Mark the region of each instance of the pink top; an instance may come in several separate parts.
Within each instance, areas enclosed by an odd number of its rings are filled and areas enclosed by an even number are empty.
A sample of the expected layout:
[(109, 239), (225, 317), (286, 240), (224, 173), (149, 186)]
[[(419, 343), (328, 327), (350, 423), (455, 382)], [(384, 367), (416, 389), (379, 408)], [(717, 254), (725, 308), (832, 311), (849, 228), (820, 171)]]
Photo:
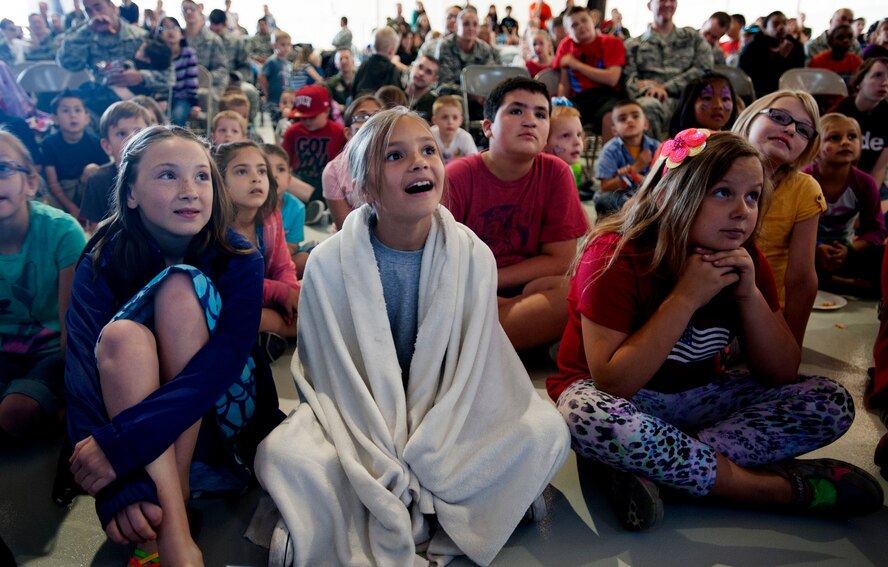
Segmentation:
[(290, 255), (284, 233), (281, 212), (277, 209), (273, 214), (266, 218), (262, 226), (263, 246), (262, 254), (265, 260), (265, 277), (263, 289), (263, 304), (276, 303), (283, 305), (287, 300), (290, 289), (300, 289), (300, 283), (297, 278), (295, 265)]
[(358, 206), (357, 199), (357, 194), (353, 188), (348, 163), (345, 152), (341, 152), (325, 166), (322, 176), (323, 195), (325, 199), (345, 200), (348, 204), (353, 211)]

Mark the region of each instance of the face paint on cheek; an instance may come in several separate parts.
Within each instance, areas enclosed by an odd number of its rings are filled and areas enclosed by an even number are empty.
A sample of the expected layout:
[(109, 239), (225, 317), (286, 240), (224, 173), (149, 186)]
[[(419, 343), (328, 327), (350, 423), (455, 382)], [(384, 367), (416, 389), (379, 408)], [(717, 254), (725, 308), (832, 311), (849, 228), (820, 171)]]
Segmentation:
[(722, 103), (725, 109), (729, 112), (733, 109), (733, 99), (731, 91), (729, 87), (723, 86), (721, 91)]
[(566, 150), (565, 148), (558, 146), (556, 146), (552, 148), (554, 155), (559, 155), (565, 152)]
[(710, 84), (706, 84), (703, 88), (700, 94), (699, 98), (704, 100), (701, 105), (701, 109), (705, 111), (709, 109), (711, 101), (714, 95), (714, 90)]

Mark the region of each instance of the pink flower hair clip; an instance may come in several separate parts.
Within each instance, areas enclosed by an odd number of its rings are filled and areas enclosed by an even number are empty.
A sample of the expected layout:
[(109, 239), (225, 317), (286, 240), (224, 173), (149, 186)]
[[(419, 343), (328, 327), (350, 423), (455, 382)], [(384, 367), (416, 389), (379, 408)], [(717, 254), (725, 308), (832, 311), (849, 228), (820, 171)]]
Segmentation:
[(666, 157), (664, 173), (681, 165), (686, 158), (690, 156), (696, 156), (706, 148), (706, 141), (710, 136), (712, 132), (710, 130), (701, 128), (692, 128), (681, 131), (672, 139), (668, 140), (664, 145), (661, 154)]

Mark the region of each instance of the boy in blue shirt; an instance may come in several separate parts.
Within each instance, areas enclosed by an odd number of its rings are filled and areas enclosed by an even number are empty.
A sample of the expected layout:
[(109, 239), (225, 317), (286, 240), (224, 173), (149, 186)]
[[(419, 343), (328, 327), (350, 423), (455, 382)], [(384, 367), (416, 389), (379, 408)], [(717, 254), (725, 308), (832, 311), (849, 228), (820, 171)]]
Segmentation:
[(620, 209), (636, 191), (649, 171), (653, 156), (660, 144), (657, 140), (644, 134), (649, 125), (642, 108), (636, 101), (627, 99), (617, 103), (611, 113), (616, 135), (603, 146), (596, 168), (596, 177), (600, 180), (601, 190), (595, 195), (594, 200), (598, 217), (605, 216)]

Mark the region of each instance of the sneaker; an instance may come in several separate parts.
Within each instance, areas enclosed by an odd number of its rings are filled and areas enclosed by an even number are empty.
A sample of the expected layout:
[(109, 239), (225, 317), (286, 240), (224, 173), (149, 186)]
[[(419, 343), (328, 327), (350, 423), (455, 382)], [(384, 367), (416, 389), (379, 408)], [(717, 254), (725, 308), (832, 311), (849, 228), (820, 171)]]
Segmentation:
[(789, 480), (793, 489), (792, 508), (796, 511), (813, 515), (835, 518), (842, 518), (873, 513), (883, 506), (884, 496), (883, 491), (878, 481), (867, 472), (849, 463), (832, 459), (821, 459), (799, 460), (793, 459), (764, 467), (764, 470), (769, 470)]
[(265, 351), (269, 363), (273, 362), (282, 356), (286, 350), (288, 346), (287, 340), (283, 337), (275, 333), (269, 332), (260, 332), (257, 341), (260, 347)]
[(272, 533), (269, 551), (269, 556), (268, 567), (288, 567), (293, 563), (294, 557), (294, 552), (293, 543), (288, 529), (282, 517), (278, 521)]
[(305, 218), (305, 225), (316, 225), (322, 222), (326, 217), (327, 210), (324, 201), (315, 200), (310, 202), (306, 205)]
[(538, 523), (545, 517), (548, 512), (548, 508), (544, 493), (541, 493), (532, 503), (521, 520), (520, 524)]
[(622, 526), (628, 531), (639, 531), (648, 529), (654, 526), (662, 520), (664, 515), (664, 508), (656, 484), (648, 479), (628, 472), (613, 470), (611, 474), (608, 495), (611, 506)]

